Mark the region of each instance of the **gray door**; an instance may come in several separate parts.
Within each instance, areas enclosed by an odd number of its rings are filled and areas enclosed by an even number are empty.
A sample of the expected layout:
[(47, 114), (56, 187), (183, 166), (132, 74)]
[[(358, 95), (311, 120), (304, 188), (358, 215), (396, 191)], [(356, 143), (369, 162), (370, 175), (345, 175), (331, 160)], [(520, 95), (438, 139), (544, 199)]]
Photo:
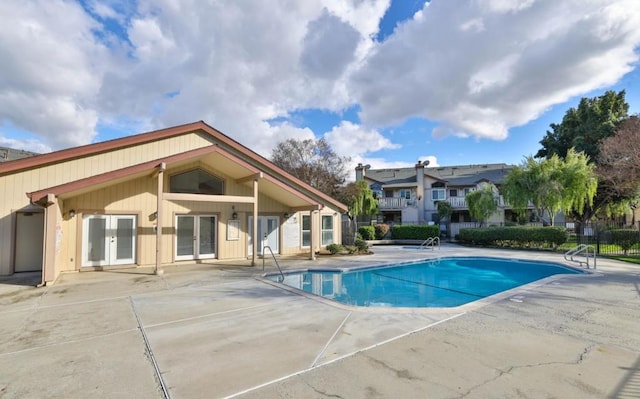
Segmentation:
[(42, 271), (43, 246), (44, 224), (44, 212), (20, 212), (16, 214), (15, 266), (13, 271), (17, 272)]

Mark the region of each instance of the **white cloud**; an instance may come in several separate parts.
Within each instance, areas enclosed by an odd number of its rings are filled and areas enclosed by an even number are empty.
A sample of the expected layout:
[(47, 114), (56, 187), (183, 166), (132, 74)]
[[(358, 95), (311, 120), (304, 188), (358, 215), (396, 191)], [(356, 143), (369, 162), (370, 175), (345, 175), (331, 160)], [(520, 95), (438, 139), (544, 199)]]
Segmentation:
[[(237, 2), (218, 0), (209, 1), (139, 0), (135, 9), (121, 0), (92, 0), (85, 3), (86, 10), (77, 2), (58, 0), (35, 0), (28, 2), (14, 0), (0, 4), (3, 21), (0, 28), (0, 120), (37, 135), (50, 146), (59, 148), (91, 142), (96, 135), (96, 126), (132, 124), (156, 128), (199, 120), (204, 120), (245, 144), (270, 145), (278, 141), (283, 128), (272, 127), (265, 121), (296, 109), (321, 108), (338, 112), (354, 103), (346, 89), (345, 72), (364, 57), (389, 0), (311, 0), (302, 2), (278, 1), (257, 1)], [(300, 128), (296, 133), (304, 136), (309, 132)]]
[(5, 137), (3, 137), (0, 131), (0, 146), (6, 147), (19, 150), (24, 150), (41, 154), (42, 153), (47, 153), (53, 150), (51, 148), (43, 144), (39, 141), (34, 139), (16, 139)]
[(290, 138), (310, 138), (314, 132), (288, 124), (272, 125), (266, 121), (303, 109), (318, 108), (338, 112), (360, 104), (362, 124), (343, 122), (325, 135), (336, 151), (366, 161), (373, 152), (398, 147), (379, 132), (381, 127), (403, 122), (409, 117), (422, 117), (439, 123), (432, 135), (504, 139), (510, 127), (521, 125), (537, 117), (550, 106), (598, 88), (608, 87), (633, 68), (640, 42), (640, 17), (634, 0), (492, 0), (473, 2), (432, 1), (382, 43), (372, 41), (390, 0), (227, 1), (169, 0), (89, 0), (83, 3), (63, 0), (0, 1), (0, 60), (0, 122), (40, 136), (43, 145), (56, 149), (92, 142), (99, 126), (119, 128), (130, 126), (133, 133), (202, 119), (266, 157), (275, 143)]
[(427, 167), (438, 167), (440, 166), (438, 162), (437, 157), (432, 155), (425, 155), (427, 156), (422, 156), (418, 159), (427, 165)]
[(349, 87), (362, 107), (361, 117), (364, 124), (372, 126), (388, 126), (400, 123), (409, 117), (423, 117), (442, 124), (432, 132), (438, 136), (451, 134), (504, 140), (510, 127), (522, 125), (537, 117), (551, 106), (587, 92), (612, 85), (633, 68), (639, 57), (635, 50), (640, 44), (640, 9), (634, 0), (548, 0), (464, 2), (434, 0), (410, 21), (400, 26), (393, 36), (373, 49), (361, 68), (354, 74)]
[(304, 71), (312, 77), (329, 78), (338, 78), (355, 58), (355, 53), (360, 37), (357, 31), (350, 25), (342, 21), (338, 17), (325, 12), (317, 19), (310, 22), (304, 40), (304, 46), (301, 56), (301, 63)]
[(93, 105), (93, 101), (101, 86), (101, 62), (104, 56), (104, 47), (94, 41), (90, 31), (98, 26), (78, 4), (57, 0), (37, 2), (5, 1), (0, 3), (0, 13), (3, 17), (0, 28), (0, 121), (8, 121), (17, 128), (37, 134), (53, 147), (62, 147), (88, 143), (96, 133), (97, 112)]
[(352, 157), (361, 156), (364, 154), (386, 149), (397, 149), (401, 146), (393, 143), (377, 131), (372, 129), (366, 129), (359, 125), (346, 121), (342, 121), (339, 125), (332, 128), (332, 130), (324, 134), (324, 137), (338, 155)]

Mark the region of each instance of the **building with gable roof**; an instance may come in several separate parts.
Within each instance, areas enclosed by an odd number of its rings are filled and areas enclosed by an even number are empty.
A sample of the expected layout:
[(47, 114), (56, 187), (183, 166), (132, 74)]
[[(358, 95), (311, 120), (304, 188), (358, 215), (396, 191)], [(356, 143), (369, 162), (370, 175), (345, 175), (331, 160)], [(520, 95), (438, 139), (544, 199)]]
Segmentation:
[(213, 262), (244, 258), (255, 265), (257, 256), (268, 250), (277, 255), (307, 254), (313, 260), (317, 251), (328, 244), (341, 242), (341, 214), (347, 211), (346, 206), (291, 175), (258, 154), (201, 121), (184, 125), (0, 163), (0, 275), (24, 271), (42, 271), (42, 284), (53, 282), (61, 272), (107, 269), (121, 267), (154, 266), (159, 273), (164, 265), (182, 262)]
[(419, 162), (414, 167), (387, 169), (372, 169), (367, 165), (359, 164), (356, 168), (356, 180), (366, 180), (378, 200), (380, 212), (380, 222), (388, 222), (408, 224), (440, 223), (436, 204), (439, 200), (448, 202), (452, 208), (451, 222), (454, 227), (458, 224), (475, 222), (469, 212), (465, 196), (470, 192), (475, 190), (483, 183), (491, 184), (495, 189), (498, 200), (498, 212), (491, 217), (488, 224), (500, 224), (517, 221), (517, 215), (498, 193), (498, 189), (509, 172), (513, 167), (504, 163), (476, 165), (461, 165), (441, 167), (428, 167), (428, 163)]

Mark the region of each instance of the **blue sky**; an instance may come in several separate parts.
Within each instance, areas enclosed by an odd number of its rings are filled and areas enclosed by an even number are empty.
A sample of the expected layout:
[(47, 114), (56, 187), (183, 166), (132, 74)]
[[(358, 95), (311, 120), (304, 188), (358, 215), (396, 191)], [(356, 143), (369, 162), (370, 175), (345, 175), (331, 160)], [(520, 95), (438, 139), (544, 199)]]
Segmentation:
[(535, 154), (550, 123), (560, 122), (565, 112), (583, 97), (599, 96), (607, 90), (625, 90), (632, 114), (640, 112), (638, 57), (640, 13), (633, 0), (487, 0), (472, 2), (405, 0), (309, 0), (302, 2), (213, 0), (204, 4), (196, 0), (83, 0), (79, 1), (35, 0), (29, 3), (13, 0), (0, 4), (0, 13), (5, 21), (0, 28), (0, 66), (0, 145), (41, 152), (116, 138), (179, 124), (202, 120), (267, 157), (277, 141), (324, 137), (339, 154), (377, 168), (411, 166), (418, 160), (430, 160), (431, 165), (519, 163), (525, 156)]

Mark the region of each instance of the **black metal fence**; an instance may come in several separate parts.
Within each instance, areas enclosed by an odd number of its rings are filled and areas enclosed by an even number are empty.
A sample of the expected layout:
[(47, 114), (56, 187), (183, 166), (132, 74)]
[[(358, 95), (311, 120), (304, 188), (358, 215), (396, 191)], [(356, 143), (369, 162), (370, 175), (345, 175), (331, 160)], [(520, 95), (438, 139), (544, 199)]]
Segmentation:
[[(576, 223), (572, 223), (568, 222), (564, 224), (555, 226), (565, 227), (569, 234), (569, 241), (562, 247), (570, 248), (580, 244), (592, 245), (596, 249), (596, 253), (602, 255), (627, 256), (640, 256), (640, 222), (633, 224), (627, 224), (615, 222), (611, 222), (597, 221), (598, 222)], [(354, 232), (362, 225), (370, 225), (372, 222), (358, 223), (356, 228), (350, 220), (345, 220), (342, 224), (342, 243), (348, 245), (352, 245), (354, 240)], [(478, 227), (472, 223), (461, 227), (468, 228)]]
[(569, 239), (568, 244), (573, 244), (577, 245), (582, 244), (591, 245), (595, 247), (598, 254), (607, 255), (623, 255), (640, 256), (640, 222), (633, 225), (611, 222), (598, 222), (589, 222), (584, 224), (574, 223), (566, 223), (566, 227), (569, 233)]

